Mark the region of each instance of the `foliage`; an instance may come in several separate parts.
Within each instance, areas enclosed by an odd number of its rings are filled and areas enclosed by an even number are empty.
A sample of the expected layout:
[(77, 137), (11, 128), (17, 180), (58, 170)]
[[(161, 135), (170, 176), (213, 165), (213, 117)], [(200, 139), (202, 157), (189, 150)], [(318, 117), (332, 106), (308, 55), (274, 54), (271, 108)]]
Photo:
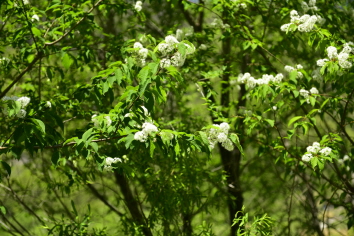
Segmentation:
[[(82, 1), (74, 0), (6, 0), (0, 2), (0, 98), (0, 122), (1, 187), (3, 199), (0, 203), (1, 221), (1, 234), (22, 235), (226, 235), (271, 235), (330, 234), (334, 229), (347, 234), (354, 224), (353, 148), (353, 54), (352, 31), (353, 2), (341, 0), (331, 1), (227, 0), (153, 0), (147, 1), (95, 0)], [(260, 211), (268, 213), (249, 221), (249, 214), (258, 216)]]

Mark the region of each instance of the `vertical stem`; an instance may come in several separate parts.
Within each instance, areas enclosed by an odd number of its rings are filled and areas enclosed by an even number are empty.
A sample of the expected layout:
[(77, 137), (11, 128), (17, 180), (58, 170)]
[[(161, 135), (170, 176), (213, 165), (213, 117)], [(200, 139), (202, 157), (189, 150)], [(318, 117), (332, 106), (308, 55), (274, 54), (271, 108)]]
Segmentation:
[(152, 236), (153, 235), (146, 221), (146, 219), (143, 213), (139, 209), (139, 204), (138, 202), (133, 195), (133, 194), (129, 186), (129, 185), (128, 181), (124, 175), (125, 174), (121, 174), (116, 171), (114, 173), (116, 181), (116, 182), (119, 186), (124, 197), (127, 208), (128, 207), (129, 211), (131, 214), (133, 219), (138, 225), (142, 227), (142, 231), (144, 235), (148, 236)]

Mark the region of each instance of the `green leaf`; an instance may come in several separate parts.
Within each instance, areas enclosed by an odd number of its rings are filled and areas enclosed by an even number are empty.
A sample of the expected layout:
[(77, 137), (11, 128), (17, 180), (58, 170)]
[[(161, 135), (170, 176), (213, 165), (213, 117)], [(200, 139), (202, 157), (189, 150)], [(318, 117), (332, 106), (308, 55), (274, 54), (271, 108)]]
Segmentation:
[(41, 32), (38, 28), (34, 27), (31, 28), (31, 29), (34, 35), (40, 37), (41, 37), (42, 33)]
[(63, 55), (62, 60), (63, 66), (67, 69), (69, 69), (73, 62), (72, 58), (70, 57), (68, 53), (64, 53), (64, 57)]
[(89, 137), (90, 137), (93, 132), (93, 128), (91, 128), (85, 132), (82, 136), (82, 141), (85, 142), (86, 142)]
[(96, 151), (94, 152), (98, 152), (98, 144), (95, 142), (90, 142), (90, 144), (89, 145)]
[(148, 66), (145, 66), (145, 67), (141, 69), (138, 75), (138, 78), (142, 79), (140, 80), (142, 81), (146, 80), (148, 76), (150, 69)]
[(304, 117), (301, 116), (297, 116), (293, 117), (290, 121), (289, 120), (288, 127), (291, 127), (289, 126), (298, 120)]
[(270, 119), (264, 119), (265, 121), (269, 123), (271, 127), (275, 127), (274, 126), (275, 121)]
[(130, 149), (128, 148), (130, 147), (132, 142), (134, 139), (134, 134), (130, 133), (132, 134), (127, 135), (125, 139), (125, 145), (126, 149)]
[(150, 157), (153, 157), (154, 152), (155, 148), (155, 145), (152, 139), (150, 139)]
[(40, 120), (33, 118), (29, 119), (38, 127), (39, 127), (39, 131), (40, 129), (42, 133), (45, 133), (45, 124)]
[(117, 82), (119, 86), (122, 81), (123, 75), (121, 69), (118, 68), (115, 72), (115, 77), (117, 81)]
[(51, 160), (54, 165), (58, 165), (57, 164), (61, 156), (61, 153), (59, 151), (55, 151), (52, 155), (52, 156)]
[(1, 161), (3, 167), (6, 171), (9, 177), (11, 174), (11, 169), (10, 165), (3, 161)]
[(0, 210), (3, 215), (7, 214), (6, 213), (6, 208), (4, 206), (0, 206)]
[(233, 133), (230, 135), (230, 137), (231, 141), (236, 145), (240, 152), (242, 156), (244, 156), (244, 152), (242, 146), (241, 146), (239, 138), (237, 134)]

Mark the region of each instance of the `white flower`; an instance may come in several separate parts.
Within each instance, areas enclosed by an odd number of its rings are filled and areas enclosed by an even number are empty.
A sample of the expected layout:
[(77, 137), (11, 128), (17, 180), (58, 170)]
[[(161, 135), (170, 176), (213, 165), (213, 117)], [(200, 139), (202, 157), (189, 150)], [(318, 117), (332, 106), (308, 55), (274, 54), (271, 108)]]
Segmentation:
[(20, 109), (16, 116), (19, 118), (24, 118), (25, 117), (27, 113), (24, 109)]
[(23, 4), (26, 5), (28, 5), (29, 4), (29, 0), (23, 0)]
[(110, 117), (111, 116), (107, 116), (103, 117), (106, 119), (107, 126), (110, 126), (112, 122), (112, 121)]
[(305, 97), (303, 98), (308, 98), (309, 96), (309, 91), (305, 90), (306, 89), (301, 89), (299, 92), (301, 96)]
[(146, 58), (148, 54), (148, 49), (144, 48), (141, 48), (138, 52), (139, 56), (143, 58)]
[(173, 47), (171, 47), (166, 43), (161, 43), (157, 46), (158, 50), (159, 51), (164, 55), (165, 55), (169, 52), (173, 50)]
[(165, 68), (171, 66), (171, 60), (170, 60), (166, 58), (165, 58), (161, 60), (160, 63), (161, 68)]
[(207, 48), (208, 47), (204, 44), (201, 44), (199, 47), (200, 50), (206, 50)]
[(178, 52), (174, 54), (175, 55), (171, 57), (170, 61), (172, 65), (178, 67), (183, 65), (185, 60), (185, 58)]
[(194, 47), (193, 43), (191, 47), (189, 44), (184, 43), (184, 44), (186, 47), (186, 54), (189, 55), (194, 53), (195, 51), (195, 45)]
[(290, 23), (282, 25), (280, 29), (282, 29), (280, 30), (285, 32), (289, 30), (289, 28), (292, 24), (293, 23)]
[(137, 1), (134, 8), (135, 8), (135, 10), (139, 12), (140, 11), (142, 10), (142, 2), (141, 1)]
[(241, 9), (246, 9), (247, 8), (247, 4), (243, 3), (241, 3), (237, 5), (239, 6), (237, 7), (243, 8)]
[(122, 162), (121, 158), (115, 157), (116, 158), (107, 157), (105, 160), (106, 165), (111, 165), (118, 162)]
[(223, 142), (227, 140), (225, 139), (228, 139), (225, 133), (220, 133), (217, 137), (217, 141), (222, 143)]
[(287, 72), (291, 72), (292, 71), (296, 69), (288, 65), (287, 64), (284, 68)]
[(346, 161), (350, 159), (348, 155), (346, 155), (343, 157), (343, 161)]
[(348, 61), (339, 61), (339, 65), (343, 68), (347, 68), (345, 69), (350, 68), (352, 67), (352, 63)]
[(222, 145), (226, 150), (231, 151), (235, 148), (234, 147), (232, 141), (230, 139), (226, 139), (222, 144)]
[(315, 6), (316, 2), (316, 0), (309, 0), (309, 6), (313, 6), (311, 7)]
[(322, 67), (323, 66), (324, 66), (327, 61), (330, 61), (327, 59), (321, 59), (317, 61), (317, 65)]
[(39, 16), (35, 14), (34, 14), (31, 19), (32, 21), (37, 20), (35, 21), (39, 21)]
[(309, 162), (313, 157), (313, 155), (309, 153), (310, 154), (304, 154), (302, 157), (302, 161), (307, 162)]
[(313, 87), (310, 89), (310, 93), (313, 94), (319, 94), (319, 90), (318, 92), (317, 88)]
[(141, 106), (142, 110), (143, 108), (144, 114), (145, 116), (149, 116), (150, 114), (146, 107), (145, 106)]
[(51, 108), (52, 105), (50, 101), (47, 101), (45, 105), (44, 106), (48, 108)]
[(222, 123), (221, 123), (219, 127), (220, 127), (221, 131), (227, 134), (230, 128), (229, 124), (225, 122), (224, 122)]
[(139, 141), (141, 142), (145, 142), (147, 140), (148, 136), (145, 132), (141, 131), (138, 131), (138, 132), (134, 134), (134, 139)]
[(333, 47), (334, 46), (329, 46), (327, 49), (328, 57), (331, 59), (333, 59), (337, 57), (338, 56), (337, 52), (337, 48)]
[(246, 85), (250, 88), (254, 88), (257, 83), (257, 81), (252, 77), (251, 77), (247, 80)]
[(320, 153), (325, 156), (329, 156), (332, 150), (331, 148), (327, 147), (326, 147), (322, 149), (321, 148)]
[(156, 126), (151, 123), (147, 122), (145, 122), (142, 127), (143, 128), (143, 132), (147, 133), (149, 135), (154, 132), (158, 132), (158, 130)]
[(92, 114), (91, 120), (94, 124), (95, 127), (98, 127), (99, 126), (99, 122), (96, 117), (98, 116), (95, 114), (93, 116)]
[(277, 106), (273, 106), (272, 108), (275, 112), (277, 110)]
[(136, 48), (143, 49), (144, 48), (142, 44), (139, 42), (135, 42), (133, 47)]
[(165, 37), (165, 42), (170, 45), (175, 45), (173, 44), (180, 43), (178, 41), (174, 36), (170, 35)]
[(29, 103), (30, 102), (30, 98), (28, 97), (21, 97), (16, 100), (16, 101), (20, 102), (21, 106), (21, 108), (25, 108)]
[(300, 64), (299, 64), (295, 66), (297, 70), (298, 69), (303, 69), (303, 66)]

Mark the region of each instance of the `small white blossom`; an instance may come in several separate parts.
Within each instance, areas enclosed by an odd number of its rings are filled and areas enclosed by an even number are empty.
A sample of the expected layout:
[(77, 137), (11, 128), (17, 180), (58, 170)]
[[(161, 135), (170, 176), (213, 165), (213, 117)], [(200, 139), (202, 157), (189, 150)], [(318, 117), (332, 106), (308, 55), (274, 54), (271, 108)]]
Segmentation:
[(143, 132), (147, 133), (149, 135), (154, 132), (158, 132), (158, 130), (156, 126), (151, 123), (147, 122), (145, 122), (142, 127), (143, 128)]
[(310, 93), (313, 94), (319, 94), (319, 90), (318, 92), (317, 88), (313, 87), (310, 89)]
[(205, 44), (201, 44), (199, 47), (200, 50), (207, 50), (207, 46)]
[(231, 151), (235, 148), (234, 147), (232, 141), (230, 139), (226, 139), (223, 143), (222, 141), (222, 145), (226, 150)]
[(173, 44), (180, 43), (178, 41), (174, 36), (170, 35), (165, 37), (165, 42), (170, 45), (175, 45)]
[(301, 96), (305, 97), (303, 98), (308, 98), (309, 96), (309, 91), (305, 90), (306, 89), (301, 89), (299, 92)]
[(35, 14), (34, 14), (31, 19), (32, 21), (36, 21), (34, 20), (39, 21), (39, 16)]
[(144, 48), (141, 48), (138, 52), (139, 56), (143, 58), (146, 58), (148, 54), (148, 49)]
[(23, 0), (23, 4), (26, 5), (28, 5), (29, 4), (29, 0)]
[(220, 133), (217, 137), (217, 141), (221, 143), (227, 140), (225, 139), (229, 139), (228, 138), (225, 133)]
[(16, 116), (19, 118), (25, 118), (25, 117), (27, 113), (24, 109), (20, 109)]
[(107, 126), (110, 126), (112, 122), (111, 118), (109, 117), (111, 116), (105, 116), (104, 119), (105, 117)]
[(47, 101), (45, 105), (44, 106), (48, 108), (51, 108), (52, 105), (50, 101)]
[(133, 47), (136, 48), (143, 49), (144, 48), (142, 44), (139, 42), (135, 42)]
[(92, 114), (91, 120), (94, 124), (95, 127), (98, 127), (99, 126), (99, 122), (96, 117), (98, 116), (95, 114), (93, 116)]
[(288, 65), (287, 64), (284, 68), (287, 72), (291, 72), (291, 71), (295, 70), (295, 68)]
[(329, 46), (327, 49), (327, 51), (329, 59), (333, 59), (337, 57), (338, 56), (337, 52), (337, 48), (333, 47), (334, 46)]
[(309, 162), (313, 157), (314, 156), (310, 153), (306, 154), (305, 153), (302, 157), (302, 161), (307, 162)]
[(30, 102), (30, 98), (28, 97), (21, 97), (16, 100), (16, 101), (20, 102), (21, 106), (21, 108), (25, 108), (29, 103)]
[(222, 131), (223, 132), (227, 134), (230, 128), (230, 125), (228, 123), (224, 122), (219, 125), (221, 126), (219, 126)]
[(323, 66), (324, 66), (327, 61), (330, 61), (327, 59), (320, 59), (317, 61), (317, 65), (322, 67)]
[(275, 112), (277, 110), (277, 106), (273, 106), (272, 108)]
[(142, 2), (141, 1), (137, 1), (134, 8), (135, 8), (135, 10), (139, 12), (140, 11), (142, 10)]
[(165, 68), (171, 66), (171, 60), (166, 58), (165, 58), (161, 60), (160, 63), (161, 68)]
[(138, 132), (134, 134), (134, 139), (139, 141), (141, 142), (145, 142), (147, 140), (148, 136), (145, 132), (141, 131), (138, 131)]
[(327, 147), (326, 147), (322, 149), (321, 148), (320, 153), (325, 156), (329, 156), (332, 150), (331, 148)]

